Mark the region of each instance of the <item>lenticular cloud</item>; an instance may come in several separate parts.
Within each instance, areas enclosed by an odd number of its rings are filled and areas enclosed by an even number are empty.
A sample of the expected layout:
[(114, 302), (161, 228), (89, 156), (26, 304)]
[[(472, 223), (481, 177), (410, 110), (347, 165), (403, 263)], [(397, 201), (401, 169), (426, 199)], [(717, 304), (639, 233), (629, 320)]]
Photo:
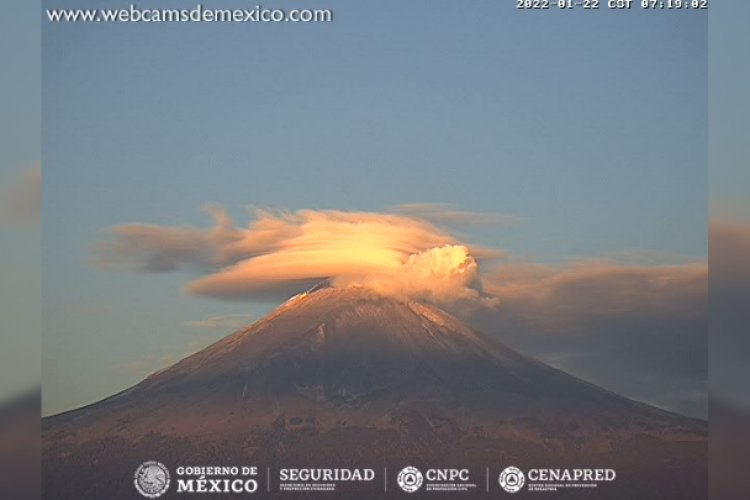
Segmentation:
[(252, 220), (247, 227), (238, 227), (222, 209), (212, 206), (205, 209), (214, 218), (214, 226), (207, 229), (192, 227), (172, 227), (142, 224), (127, 224), (113, 228), (109, 239), (95, 246), (92, 259), (99, 265), (145, 272), (191, 271), (200, 273), (199, 277), (188, 283), (185, 288), (188, 293), (226, 299), (251, 299), (289, 295), (326, 278), (336, 287), (364, 286), (384, 294), (404, 299), (418, 298), (441, 303), (479, 299), (478, 266), (470, 248), (460, 243), (445, 230), (417, 217), (382, 213), (303, 210), (292, 212), (254, 211)]

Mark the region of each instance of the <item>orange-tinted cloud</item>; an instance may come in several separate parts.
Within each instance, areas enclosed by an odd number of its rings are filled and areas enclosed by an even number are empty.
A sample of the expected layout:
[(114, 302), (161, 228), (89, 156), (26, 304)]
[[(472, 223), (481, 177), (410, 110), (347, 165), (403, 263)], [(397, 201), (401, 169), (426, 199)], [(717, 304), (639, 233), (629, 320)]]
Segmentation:
[(696, 263), (672, 266), (645, 266), (623, 265), (609, 261), (585, 260), (561, 266), (553, 266), (524, 263), (513, 263), (495, 268), (485, 275), (483, 283), (486, 292), (496, 297), (507, 307), (514, 306), (516, 314), (524, 315), (526, 320), (549, 332), (554, 330), (575, 327), (577, 318), (583, 317), (589, 319), (602, 315), (614, 315), (631, 311), (668, 310), (675, 296), (684, 297), (687, 293), (704, 299), (707, 292), (707, 267), (705, 263)]
[(214, 226), (208, 230), (194, 227), (174, 227), (135, 223), (119, 225), (111, 229), (109, 239), (93, 245), (91, 262), (100, 267), (143, 272), (166, 272), (191, 268), (208, 269), (228, 263), (224, 250), (242, 239), (242, 232), (234, 227), (233, 223), (222, 209), (209, 205), (203, 209), (214, 219)]
[(627, 396), (691, 415), (705, 417), (707, 400), (708, 269), (706, 263), (665, 266), (624, 265), (609, 261), (586, 260), (557, 266), (509, 262), (488, 271), (483, 277), (483, 287), (486, 293), (498, 298), (499, 304), (496, 308), (477, 309), (467, 318), (477, 329), (496, 336), (512, 346), (566, 371)]
[(285, 299), (327, 278), (335, 287), (364, 286), (394, 297), (433, 301), (460, 315), (478, 329), (544, 361), (622, 394), (693, 415), (704, 416), (706, 396), (707, 276), (706, 262), (688, 263), (679, 255), (672, 259), (677, 265), (640, 265), (601, 260), (580, 261), (558, 266), (519, 262), (499, 251), (465, 244), (443, 225), (406, 214), (302, 210), (294, 212), (253, 211), (251, 223), (239, 228), (220, 208), (208, 207), (215, 223), (209, 229), (131, 224), (113, 228), (111, 238), (95, 247), (95, 261), (101, 265), (151, 272), (182, 270), (199, 271), (199, 276), (185, 285), (188, 293), (230, 300)]
[[(407, 298), (417, 297), (439, 302), (480, 299), (477, 262), (470, 247), (459, 243), (451, 234), (427, 221), (402, 215), (360, 212), (302, 210), (295, 212), (252, 211), (254, 218), (246, 228), (237, 228), (224, 211), (211, 206), (209, 210), (215, 225), (209, 229), (132, 224), (115, 227), (109, 240), (95, 245), (93, 261), (104, 266), (151, 272), (196, 269), (206, 273), (185, 286), (188, 293), (227, 299), (265, 298), (271, 296), (292, 294), (323, 279), (328, 279), (336, 286), (367, 286), (390, 295)], [(478, 258), (494, 258), (499, 252), (477, 247)]]

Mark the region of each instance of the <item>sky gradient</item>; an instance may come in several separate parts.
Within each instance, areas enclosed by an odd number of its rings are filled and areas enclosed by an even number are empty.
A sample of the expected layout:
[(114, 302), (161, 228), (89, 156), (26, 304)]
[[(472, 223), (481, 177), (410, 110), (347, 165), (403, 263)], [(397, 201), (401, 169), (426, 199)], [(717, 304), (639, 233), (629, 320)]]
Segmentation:
[(39, 203), (38, 186), (34, 189), (29, 182), (39, 170), (41, 142), (41, 74), (41, 24), (38, 20), (39, 7), (22, 0), (12, 0), (2, 5), (6, 14), (0, 17), (0, 71), (3, 75), (0, 81), (0, 343), (0, 404), (8, 398), (39, 387), (41, 377), (40, 370), (41, 300)]
[(215, 301), (179, 293), (188, 278), (179, 274), (132, 274), (104, 271), (90, 264), (90, 249), (113, 226), (129, 222), (205, 226), (211, 222), (199, 209), (207, 202), (221, 203), (243, 225), (245, 206), (290, 210), (307, 208), (384, 212), (399, 204), (434, 202), (470, 211), (509, 214), (519, 220), (513, 224), (464, 228), (466, 239), (545, 266), (564, 265), (569, 259), (602, 258), (639, 264), (700, 262), (706, 260), (707, 186), (707, 23), (705, 14), (689, 12), (520, 13), (506, 3), (446, 12), (427, 2), (381, 2), (376, 9), (347, 2), (327, 2), (337, 19), (326, 25), (44, 25), (43, 261), (44, 411), (51, 414), (105, 397), (229, 332), (224, 328), (195, 328), (202, 319), (226, 315), (261, 316), (273, 303)]

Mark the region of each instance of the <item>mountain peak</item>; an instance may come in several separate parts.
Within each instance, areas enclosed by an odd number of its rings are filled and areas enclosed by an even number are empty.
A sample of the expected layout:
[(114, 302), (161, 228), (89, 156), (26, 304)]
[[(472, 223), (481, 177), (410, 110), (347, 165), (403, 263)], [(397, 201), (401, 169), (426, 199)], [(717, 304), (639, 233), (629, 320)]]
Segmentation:
[[(620, 463), (622, 468), (638, 469), (641, 457), (670, 450), (670, 461), (680, 456), (678, 466), (700, 471), (705, 444), (705, 425), (613, 394), (525, 356), (469, 328), (452, 315), (429, 303), (393, 299), (362, 287), (341, 288), (321, 286), (295, 296), (258, 321), (116, 395), (92, 405), (45, 420), (45, 457), (55, 465), (61, 479), (83, 474), (79, 481), (98, 482), (77, 465), (97, 460), (97, 466), (123, 471), (123, 461), (136, 463), (146, 456), (171, 456), (184, 463), (215, 463), (216, 443), (225, 443), (221, 457), (224, 463), (327, 464), (344, 459), (360, 463), (421, 462), (452, 463), (484, 467), (506, 456), (532, 465), (552, 460), (555, 464)], [(679, 484), (679, 499), (693, 487)]]

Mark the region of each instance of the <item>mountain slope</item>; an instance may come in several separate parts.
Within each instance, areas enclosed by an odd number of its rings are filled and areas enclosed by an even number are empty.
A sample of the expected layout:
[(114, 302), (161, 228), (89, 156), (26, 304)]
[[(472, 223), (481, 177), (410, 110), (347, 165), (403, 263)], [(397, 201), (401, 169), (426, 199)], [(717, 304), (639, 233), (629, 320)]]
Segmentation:
[[(45, 482), (62, 488), (62, 477), (93, 457), (113, 468), (127, 456), (137, 465), (149, 452), (190, 463), (240, 462), (270, 465), (351, 463), (452, 462), (481, 467), (500, 462), (571, 464), (596, 461), (636, 471), (659, 464), (642, 464), (644, 453), (663, 458), (673, 474), (700, 474), (705, 446), (705, 425), (613, 394), (522, 355), (470, 329), (441, 309), (421, 303), (397, 301), (360, 288), (325, 288), (294, 297), (260, 321), (157, 373), (130, 389), (98, 403), (45, 420)], [(694, 484), (684, 480), (679, 498), (694, 498), (702, 483), (699, 477)]]

